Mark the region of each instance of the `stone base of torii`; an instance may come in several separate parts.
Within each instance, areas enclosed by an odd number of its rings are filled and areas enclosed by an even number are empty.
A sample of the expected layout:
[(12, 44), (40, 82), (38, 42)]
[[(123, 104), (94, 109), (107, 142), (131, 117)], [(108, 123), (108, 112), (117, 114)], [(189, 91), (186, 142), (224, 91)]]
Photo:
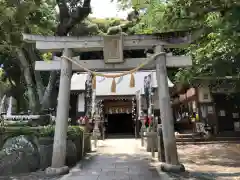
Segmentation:
[[(168, 86), (167, 71), (166, 67), (168, 63), (167, 62), (166, 55), (163, 51), (164, 44), (168, 44), (170, 43), (163, 42), (158, 39), (154, 40), (154, 42), (149, 43), (149, 38), (139, 38), (138, 44), (134, 41), (128, 40), (132, 37), (127, 37), (126, 42), (122, 42), (123, 46), (128, 44), (128, 49), (130, 48), (129, 44), (133, 44), (134, 47), (144, 45), (144, 41), (147, 39), (146, 43), (150, 44), (155, 45), (155, 54), (162, 54), (157, 56), (153, 63), (156, 68), (159, 101), (162, 125), (162, 131), (164, 144), (165, 158), (166, 162), (162, 164), (162, 170), (167, 171), (172, 171), (177, 172), (185, 170), (183, 165), (179, 163), (176, 145), (176, 139), (174, 133), (174, 124), (171, 106), (170, 102), (170, 98)], [(61, 72), (59, 90), (56, 121), (54, 140), (53, 152), (52, 161), (52, 165), (46, 171), (46, 173), (51, 174), (61, 174), (68, 173), (69, 169), (65, 166), (66, 150), (67, 128), (68, 124), (67, 123), (69, 106), (70, 94), (70, 87), (72, 71), (73, 66), (71, 61), (70, 61), (65, 58), (61, 58)], [(77, 43), (77, 40), (70, 37), (70, 39), (65, 39), (69, 37), (64, 37), (59, 38), (55, 37), (50, 37), (49, 40), (50, 43), (48, 45), (47, 37), (43, 37), (30, 35), (24, 35), (24, 40), (29, 41), (35, 41), (36, 45), (39, 50), (46, 50), (47, 48), (50, 50), (60, 50), (64, 49), (63, 54), (64, 57), (72, 58), (72, 49), (77, 47), (72, 46), (79, 46), (80, 50), (81, 50), (85, 44), (85, 47), (89, 45), (93, 50), (95, 47), (90, 46), (88, 43), (88, 40), (82, 41), (83, 45), (75, 44), (68, 41), (71, 40)], [(192, 63), (188, 61), (189, 62), (185, 63), (178, 62), (179, 66), (188, 66)], [(129, 68), (122, 65), (122, 68)], [(94, 38), (90, 38), (89, 43), (90, 41)], [(174, 67), (178, 66), (175, 63)], [(98, 44), (97, 46), (103, 46)]]

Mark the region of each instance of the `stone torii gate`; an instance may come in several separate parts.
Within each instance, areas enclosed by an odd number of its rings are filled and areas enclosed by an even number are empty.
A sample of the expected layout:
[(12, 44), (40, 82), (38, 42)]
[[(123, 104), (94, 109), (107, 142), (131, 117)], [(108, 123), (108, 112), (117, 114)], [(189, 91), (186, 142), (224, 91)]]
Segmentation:
[[(37, 49), (43, 52), (63, 52), (63, 56), (74, 59), (78, 63), (82, 64), (87, 68), (96, 71), (125, 71), (130, 70), (136, 67), (140, 64), (146, 61), (149, 57), (123, 59), (123, 50), (150, 49), (154, 49), (155, 56), (154, 60), (140, 69), (156, 69), (158, 89), (159, 101), (163, 131), (164, 146), (166, 159), (166, 163), (162, 167), (163, 169), (168, 170), (185, 169), (180, 165), (176, 149), (176, 141), (174, 133), (174, 125), (167, 79), (167, 72), (166, 67), (182, 67), (191, 66), (192, 64), (191, 58), (187, 56), (169, 56), (164, 52), (163, 48), (174, 48), (183, 47), (191, 42), (191, 37), (189, 32), (175, 32), (173, 33), (166, 33), (158, 35), (140, 35), (126, 36), (122, 35), (104, 36), (67, 37), (43, 36), (37, 35), (23, 34), (23, 40), (30, 43), (35, 43)], [(68, 172), (68, 167), (65, 166), (67, 129), (67, 123), (69, 110), (70, 88), (71, 78), (73, 70), (80, 72), (84, 70), (65, 58), (54, 57), (51, 62), (39, 61), (35, 62), (35, 70), (42, 71), (60, 70), (61, 72), (56, 121), (52, 162), (52, 166), (46, 170), (49, 173), (61, 173)], [(89, 52), (92, 51), (103, 51), (104, 59), (94, 60), (82, 60), (78, 57), (73, 57), (73, 52)]]

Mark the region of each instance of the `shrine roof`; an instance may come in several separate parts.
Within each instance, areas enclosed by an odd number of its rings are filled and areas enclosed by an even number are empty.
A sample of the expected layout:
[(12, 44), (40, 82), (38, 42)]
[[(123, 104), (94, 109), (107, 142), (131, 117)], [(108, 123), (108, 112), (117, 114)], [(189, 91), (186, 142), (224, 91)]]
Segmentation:
[[(154, 75), (153, 76), (153, 87), (157, 88), (156, 76), (156, 72), (154, 71), (140, 71), (142, 72), (137, 72), (134, 74), (135, 80), (135, 87), (130, 89), (129, 85), (130, 79), (130, 75), (128, 75), (118, 78), (116, 78), (116, 85), (117, 83), (116, 89), (116, 93), (112, 93), (111, 90), (111, 86), (112, 80), (111, 78), (109, 79), (101, 77), (97, 77), (96, 94), (97, 96), (101, 96), (118, 95), (116, 96), (123, 95), (135, 95), (137, 90), (141, 90), (142, 94), (143, 93), (144, 83), (144, 77), (150, 74)], [(85, 82), (87, 78), (87, 74), (85, 73), (76, 73), (72, 75), (71, 86), (71, 90), (74, 91), (78, 90), (79, 91), (84, 91), (85, 89)], [(174, 86), (172, 82), (168, 79), (168, 83), (169, 87), (173, 87)], [(114, 73), (104, 72), (107, 74), (116, 74), (118, 73)]]

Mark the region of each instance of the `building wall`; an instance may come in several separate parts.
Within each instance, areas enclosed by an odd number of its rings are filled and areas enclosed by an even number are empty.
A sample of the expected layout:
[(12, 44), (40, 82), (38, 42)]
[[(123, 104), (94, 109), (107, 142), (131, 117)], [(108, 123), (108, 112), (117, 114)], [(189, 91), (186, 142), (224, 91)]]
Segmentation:
[(80, 93), (79, 95), (78, 93), (77, 105), (76, 112), (77, 110), (76, 115), (77, 117), (84, 116), (85, 115), (84, 108), (85, 104), (84, 93)]
[(84, 112), (85, 101), (84, 97), (84, 93), (82, 93), (78, 95), (78, 99), (77, 103), (78, 101), (77, 106), (77, 112)]
[(207, 87), (199, 87), (198, 90), (198, 96), (199, 102), (204, 103), (209, 103), (213, 101), (212, 98), (210, 91), (211, 90)]

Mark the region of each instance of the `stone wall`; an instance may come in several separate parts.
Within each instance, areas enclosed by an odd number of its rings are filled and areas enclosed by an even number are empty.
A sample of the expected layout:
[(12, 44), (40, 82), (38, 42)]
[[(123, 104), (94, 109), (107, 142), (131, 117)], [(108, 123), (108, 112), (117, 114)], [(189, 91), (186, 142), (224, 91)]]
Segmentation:
[[(2, 147), (0, 153), (0, 175), (7, 175), (12, 174), (25, 173), (35, 171), (40, 169), (43, 170), (51, 165), (53, 146), (53, 137), (39, 137), (34, 134), (24, 135), (19, 135), (13, 136), (11, 130), (11, 133), (5, 131), (0, 133), (0, 146)], [(84, 153), (81, 152), (83, 151), (82, 144), (82, 135), (72, 137), (67, 139), (67, 148), (66, 165), (71, 166), (75, 165), (78, 161), (82, 159), (82, 155), (92, 150), (91, 149), (90, 136), (85, 134), (84, 147)]]

